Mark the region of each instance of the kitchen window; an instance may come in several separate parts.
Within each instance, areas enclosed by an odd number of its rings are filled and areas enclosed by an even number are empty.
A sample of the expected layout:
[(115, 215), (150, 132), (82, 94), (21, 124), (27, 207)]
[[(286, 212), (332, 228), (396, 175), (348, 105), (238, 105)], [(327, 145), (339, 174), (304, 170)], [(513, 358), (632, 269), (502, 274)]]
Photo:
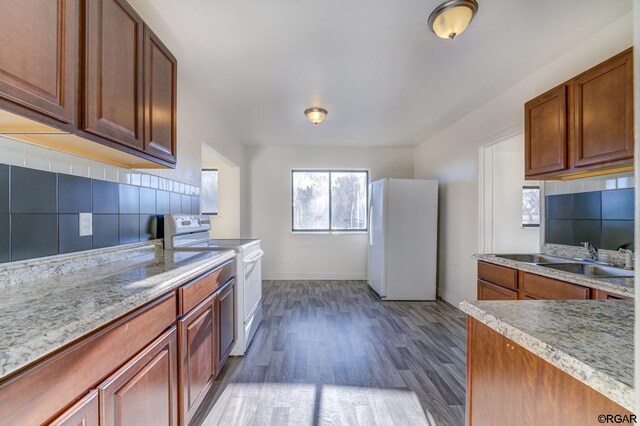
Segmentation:
[(523, 186), (522, 201), (522, 227), (540, 227), (540, 186)]
[(202, 214), (209, 215), (218, 215), (218, 169), (202, 169), (202, 188), (201, 192)]
[(338, 231), (342, 232), (367, 231), (368, 175), (368, 171), (356, 170), (292, 170), (292, 230), (302, 232), (325, 232)]

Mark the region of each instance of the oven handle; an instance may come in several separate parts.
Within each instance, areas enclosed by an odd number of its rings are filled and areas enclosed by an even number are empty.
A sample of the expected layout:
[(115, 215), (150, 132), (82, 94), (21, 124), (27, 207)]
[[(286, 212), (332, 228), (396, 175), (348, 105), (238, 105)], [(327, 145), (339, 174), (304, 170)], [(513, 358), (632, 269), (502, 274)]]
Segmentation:
[(258, 261), (259, 259), (263, 257), (264, 253), (264, 251), (263, 250), (259, 250), (250, 256), (244, 259), (244, 263), (245, 265), (254, 263)]

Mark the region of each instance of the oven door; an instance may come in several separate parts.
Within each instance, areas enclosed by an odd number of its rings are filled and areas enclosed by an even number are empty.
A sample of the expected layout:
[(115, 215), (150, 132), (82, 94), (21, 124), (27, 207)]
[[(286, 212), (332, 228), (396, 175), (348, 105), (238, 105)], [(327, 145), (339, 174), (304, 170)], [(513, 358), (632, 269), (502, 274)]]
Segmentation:
[(258, 304), (260, 303), (262, 291), (262, 282), (261, 265), (264, 252), (260, 249), (246, 255), (243, 260), (244, 268), (244, 322), (247, 322), (254, 313)]

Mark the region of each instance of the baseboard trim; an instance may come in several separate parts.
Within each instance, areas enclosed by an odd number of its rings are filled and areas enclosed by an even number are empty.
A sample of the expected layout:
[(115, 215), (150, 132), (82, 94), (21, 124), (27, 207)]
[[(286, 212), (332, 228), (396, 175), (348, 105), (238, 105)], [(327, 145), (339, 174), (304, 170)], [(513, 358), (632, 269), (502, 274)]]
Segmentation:
[(366, 274), (356, 273), (352, 273), (348, 274), (263, 274), (263, 280), (366, 280)]
[(459, 304), (463, 299), (460, 298), (452, 294), (445, 291), (441, 290), (438, 288), (436, 293), (437, 293), (438, 298), (439, 297), (454, 307), (459, 309)]

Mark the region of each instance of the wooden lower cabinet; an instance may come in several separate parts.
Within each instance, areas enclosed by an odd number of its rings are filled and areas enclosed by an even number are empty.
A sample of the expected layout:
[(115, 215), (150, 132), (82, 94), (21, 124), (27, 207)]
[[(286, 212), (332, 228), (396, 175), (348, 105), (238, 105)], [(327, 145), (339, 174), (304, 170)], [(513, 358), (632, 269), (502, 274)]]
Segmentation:
[(628, 300), (633, 298), (618, 295), (601, 290), (594, 289), (593, 292), (593, 297), (594, 299), (603, 300)]
[(534, 299), (555, 300), (581, 300), (590, 298), (590, 289), (582, 286), (541, 276), (533, 274), (524, 273), (521, 289), (523, 296), (527, 295)]
[(174, 326), (157, 339), (98, 387), (100, 398), (102, 426), (127, 425), (161, 425), (175, 426), (178, 422), (178, 414), (177, 338), (176, 327)]
[(478, 261), (477, 300), (572, 300), (595, 299), (625, 299), (625, 297), (606, 292), (585, 287), (575, 284), (509, 268)]
[(98, 390), (92, 390), (89, 394), (60, 416), (50, 423), (50, 426), (99, 426), (99, 417)]
[(467, 324), (467, 424), (471, 426), (494, 425), (581, 425), (598, 424), (598, 414), (615, 414), (628, 415), (632, 413), (576, 379), (476, 320), (468, 316)]
[(219, 338), (218, 355), (218, 366), (221, 368), (234, 346), (236, 341), (236, 314), (235, 309), (236, 305), (235, 280), (232, 280), (229, 285), (220, 292), (217, 298), (218, 324), (218, 334)]
[(216, 306), (216, 296), (212, 295), (178, 322), (178, 326), (180, 386), (179, 393), (181, 416), (181, 424), (185, 425), (189, 423), (215, 379), (217, 372), (217, 358), (216, 319), (217, 315)]
[(518, 300), (518, 293), (515, 291), (507, 289), (497, 285), (493, 284), (480, 280), (478, 280), (477, 285), (477, 296), (478, 300)]

